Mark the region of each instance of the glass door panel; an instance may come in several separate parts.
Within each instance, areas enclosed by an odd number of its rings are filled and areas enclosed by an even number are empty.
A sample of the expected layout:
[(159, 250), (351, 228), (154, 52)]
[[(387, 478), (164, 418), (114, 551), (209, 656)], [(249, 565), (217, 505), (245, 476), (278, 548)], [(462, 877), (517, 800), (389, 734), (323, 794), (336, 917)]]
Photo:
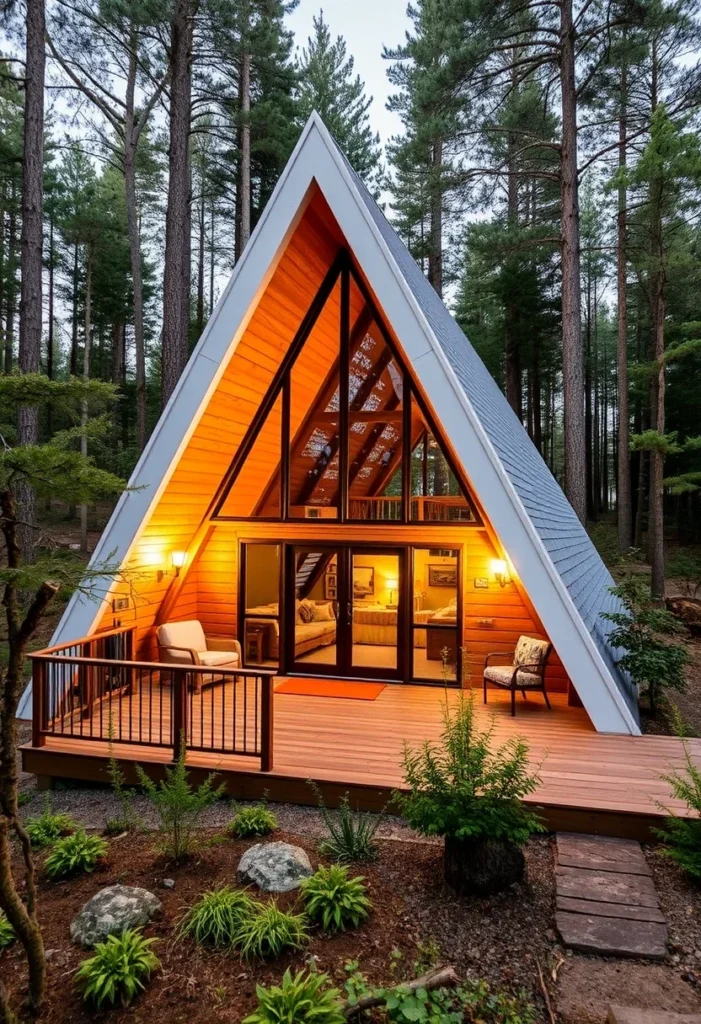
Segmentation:
[(337, 673), (340, 666), (338, 635), (339, 585), (339, 549), (319, 545), (295, 546), (288, 548), (288, 593), (287, 636), (288, 652), (287, 663), (297, 672), (307, 672), (311, 675)]
[(460, 660), (458, 624), (461, 604), (459, 590), (460, 570), (458, 549), (440, 549), (414, 548), (413, 554), (412, 644), (412, 680), (440, 682), (454, 685), (457, 681)]
[(351, 570), (349, 580), (352, 630), (350, 656), (350, 674), (370, 675), (376, 678), (399, 678), (402, 666), (401, 651), (404, 599), (403, 601), (404, 557), (403, 552), (392, 550), (353, 549), (351, 553)]
[(244, 666), (248, 667), (263, 666), (267, 668), (277, 668), (279, 663), (280, 643), (279, 587), (280, 581), (280, 544), (244, 543), (241, 548), (243, 589), (242, 627), (239, 632)]

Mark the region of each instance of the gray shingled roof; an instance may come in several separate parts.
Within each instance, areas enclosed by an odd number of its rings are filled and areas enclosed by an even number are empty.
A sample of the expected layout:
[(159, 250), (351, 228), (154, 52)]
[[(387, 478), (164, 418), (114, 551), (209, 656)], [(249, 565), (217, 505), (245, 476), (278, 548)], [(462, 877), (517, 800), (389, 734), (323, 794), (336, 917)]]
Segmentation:
[(526, 512), (529, 516), (584, 622), (592, 635), (635, 719), (639, 721), (637, 693), (629, 677), (616, 666), (616, 653), (606, 640), (606, 631), (612, 627), (601, 617), (603, 612), (622, 609), (621, 603), (609, 592), (613, 579), (560, 487), (495, 381), (463, 332), (338, 147), (363, 199), (395, 262), (426, 318), (500, 459)]

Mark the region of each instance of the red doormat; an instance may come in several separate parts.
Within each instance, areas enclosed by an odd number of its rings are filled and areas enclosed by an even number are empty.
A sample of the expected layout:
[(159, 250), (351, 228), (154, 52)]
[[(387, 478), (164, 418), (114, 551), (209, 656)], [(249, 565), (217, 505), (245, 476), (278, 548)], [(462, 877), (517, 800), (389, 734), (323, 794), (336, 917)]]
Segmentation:
[(358, 682), (350, 682), (312, 678), (287, 678), (275, 687), (275, 693), (293, 694), (320, 697), (342, 698), (374, 701), (384, 689), (386, 684)]

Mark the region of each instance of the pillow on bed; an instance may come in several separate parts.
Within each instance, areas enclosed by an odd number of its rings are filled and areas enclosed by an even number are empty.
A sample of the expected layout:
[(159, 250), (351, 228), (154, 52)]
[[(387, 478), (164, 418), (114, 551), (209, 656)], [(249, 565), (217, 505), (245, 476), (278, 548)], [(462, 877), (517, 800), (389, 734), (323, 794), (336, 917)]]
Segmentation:
[(304, 600), (300, 603), (299, 610), (299, 615), (301, 622), (307, 624), (313, 621), (315, 607), (311, 602)]
[(312, 621), (318, 622), (327, 621), (333, 621), (335, 618), (332, 601), (327, 603), (317, 604), (313, 606), (313, 617)]

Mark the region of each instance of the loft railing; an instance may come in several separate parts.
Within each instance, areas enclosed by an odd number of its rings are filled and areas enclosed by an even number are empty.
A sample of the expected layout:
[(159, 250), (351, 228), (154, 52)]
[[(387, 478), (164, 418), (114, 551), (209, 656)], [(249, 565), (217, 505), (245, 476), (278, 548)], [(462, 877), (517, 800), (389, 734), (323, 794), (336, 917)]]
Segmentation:
[[(411, 520), (418, 522), (474, 522), (474, 516), (470, 507), (462, 496), (434, 496), (430, 497), (414, 496), (411, 500)], [(377, 521), (393, 521), (400, 520), (402, 516), (402, 497), (383, 496), (378, 497), (350, 498), (349, 511), (350, 518)]]
[(33, 746), (44, 746), (48, 737), (169, 748), (176, 757), (183, 737), (186, 750), (260, 758), (262, 772), (273, 768), (273, 671), (263, 669), (225, 668), (132, 661), (133, 630), (113, 630), (31, 654), (33, 678)]

